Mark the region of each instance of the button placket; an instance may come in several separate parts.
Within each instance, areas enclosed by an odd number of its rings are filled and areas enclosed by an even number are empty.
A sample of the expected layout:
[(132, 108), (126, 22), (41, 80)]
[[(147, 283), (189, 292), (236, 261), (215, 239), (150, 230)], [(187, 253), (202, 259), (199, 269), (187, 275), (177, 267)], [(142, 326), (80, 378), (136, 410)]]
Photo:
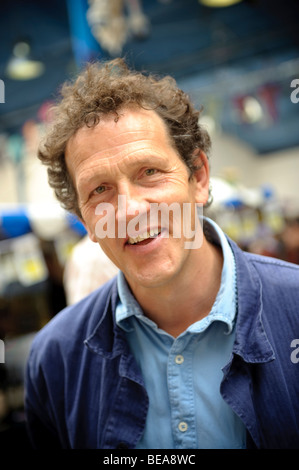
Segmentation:
[(176, 338), (169, 353), (168, 362), (168, 386), (171, 411), (171, 416), (173, 435), (176, 448), (195, 448), (196, 444), (194, 416), (194, 394), (193, 385), (192, 364), (193, 346), (192, 348), (193, 338), (188, 335), (182, 335), (181, 337)]

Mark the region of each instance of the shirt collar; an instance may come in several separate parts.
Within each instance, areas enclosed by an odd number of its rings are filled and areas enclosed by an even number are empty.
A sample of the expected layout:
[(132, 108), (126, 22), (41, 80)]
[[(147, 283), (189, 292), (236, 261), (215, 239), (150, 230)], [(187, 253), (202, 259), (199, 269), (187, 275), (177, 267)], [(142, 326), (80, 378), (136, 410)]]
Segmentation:
[[(233, 253), (225, 235), (218, 225), (209, 218), (204, 217), (205, 230), (208, 234), (211, 242), (220, 246), (223, 253), (223, 264), (220, 288), (212, 308), (208, 316), (189, 326), (187, 330), (193, 333), (204, 331), (213, 321), (223, 321), (227, 326), (226, 333), (230, 334), (233, 328), (236, 314), (236, 274), (235, 261)], [(117, 276), (117, 282), (119, 297), (120, 301), (116, 309), (116, 321), (119, 326), (127, 331), (131, 330), (130, 317), (135, 316), (152, 327), (158, 329), (157, 325), (144, 315), (140, 306), (131, 291), (122, 272), (119, 272)]]

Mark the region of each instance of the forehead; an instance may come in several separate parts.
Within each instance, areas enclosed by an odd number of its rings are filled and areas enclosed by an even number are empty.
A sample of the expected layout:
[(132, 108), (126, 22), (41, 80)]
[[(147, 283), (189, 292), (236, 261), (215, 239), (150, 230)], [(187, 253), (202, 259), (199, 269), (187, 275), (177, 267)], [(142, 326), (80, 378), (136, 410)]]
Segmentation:
[(118, 115), (112, 114), (102, 116), (99, 123), (94, 127), (90, 128), (86, 126), (80, 128), (74, 136), (69, 141), (66, 148), (66, 157), (67, 165), (73, 161), (78, 159), (83, 160), (94, 155), (110, 157), (115, 156), (119, 153), (128, 152), (153, 146), (160, 147), (166, 145), (171, 145), (171, 140), (166, 125), (156, 112), (151, 110), (137, 109), (126, 109), (118, 112)]

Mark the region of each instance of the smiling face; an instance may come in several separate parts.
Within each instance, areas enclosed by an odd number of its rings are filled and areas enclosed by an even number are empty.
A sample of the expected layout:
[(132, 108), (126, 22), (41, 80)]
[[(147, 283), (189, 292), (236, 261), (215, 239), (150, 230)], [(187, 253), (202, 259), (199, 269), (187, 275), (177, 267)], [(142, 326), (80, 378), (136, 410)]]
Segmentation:
[[(180, 275), (184, 275), (192, 265), (199, 250), (186, 250), (184, 236), (174, 237), (174, 221), (171, 215), (167, 232), (159, 217), (158, 223), (151, 225), (149, 214), (153, 204), (163, 204), (169, 207), (174, 203), (181, 208), (184, 203), (191, 203), (192, 213), (196, 210), (195, 203), (206, 203), (208, 196), (209, 179), (207, 158), (204, 154), (200, 154), (201, 169), (190, 178), (190, 172), (171, 143), (164, 122), (155, 112), (141, 109), (126, 109), (119, 113), (120, 117), (116, 122), (114, 115), (104, 116), (95, 128), (83, 127), (69, 140), (66, 151), (66, 163), (78, 195), (78, 202), (84, 223), (92, 240), (99, 243), (106, 254), (123, 272), (133, 291), (139, 286), (156, 287), (167, 284)], [(125, 207), (126, 223), (123, 237), (100, 237), (97, 228), (100, 218), (98, 208), (108, 204), (112, 208), (116, 231), (123, 219)], [(129, 229), (138, 213), (145, 213), (145, 218), (138, 228), (142, 238), (150, 238), (139, 242)], [(125, 203), (124, 207), (120, 208), (120, 201)]]

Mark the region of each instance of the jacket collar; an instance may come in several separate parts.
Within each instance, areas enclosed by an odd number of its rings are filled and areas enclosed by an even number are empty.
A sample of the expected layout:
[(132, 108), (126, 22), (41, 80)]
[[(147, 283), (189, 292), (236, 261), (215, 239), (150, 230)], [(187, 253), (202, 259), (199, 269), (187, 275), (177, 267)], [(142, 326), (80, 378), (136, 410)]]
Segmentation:
[(237, 285), (237, 311), (236, 334), (233, 352), (242, 357), (245, 362), (252, 363), (262, 363), (272, 361), (275, 357), (273, 349), (266, 334), (263, 324), (263, 312), (262, 293), (263, 287), (259, 276), (253, 264), (249, 259), (247, 254), (242, 251), (233, 241), (229, 239), (235, 258), (236, 263)]
[(130, 352), (129, 345), (126, 339), (124, 331), (116, 324), (115, 317), (116, 306), (119, 299), (117, 287), (117, 280), (115, 276), (112, 280), (108, 281), (101, 290), (101, 294), (98, 295), (98, 300), (95, 304), (90, 317), (98, 318), (99, 312), (103, 311), (103, 298), (106, 303), (100, 321), (91, 329), (91, 334), (85, 339), (84, 343), (89, 350), (109, 360), (120, 357), (119, 370), (120, 376), (130, 379), (140, 384), (144, 387), (143, 379), (140, 375), (139, 369), (137, 363)]
[[(89, 328), (89, 333), (84, 343), (91, 351), (107, 358), (108, 359), (113, 359), (119, 355), (128, 351), (128, 347), (126, 343), (125, 336), (122, 330), (116, 325), (115, 318), (115, 312), (118, 299), (118, 294), (116, 277), (115, 277), (104, 285), (100, 290), (98, 294), (98, 298), (93, 307), (91, 314), (91, 325)], [(100, 319), (98, 321), (100, 312), (103, 312)], [(97, 319), (97, 322), (92, 320), (92, 318)], [(103, 298), (105, 303), (104, 308), (103, 307)]]

